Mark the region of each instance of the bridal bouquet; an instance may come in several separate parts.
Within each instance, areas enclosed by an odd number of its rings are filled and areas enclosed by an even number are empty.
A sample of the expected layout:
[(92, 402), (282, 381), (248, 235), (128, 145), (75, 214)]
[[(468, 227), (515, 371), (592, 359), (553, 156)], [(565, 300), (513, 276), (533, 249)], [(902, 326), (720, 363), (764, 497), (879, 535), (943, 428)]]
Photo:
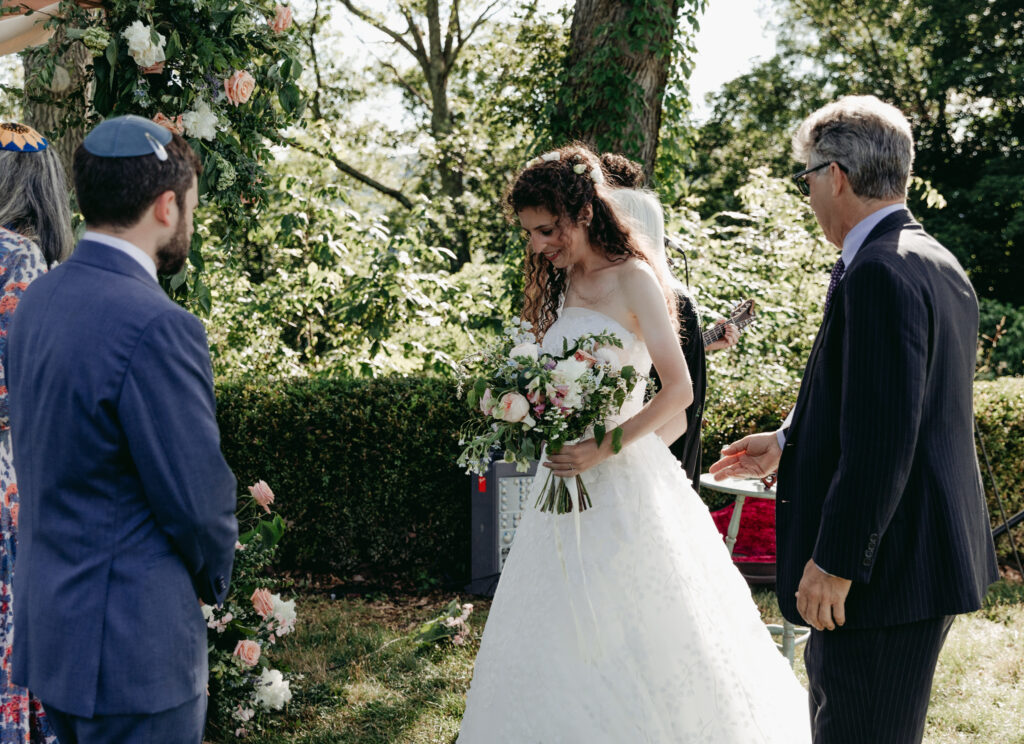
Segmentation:
[[(502, 341), (472, 358), (482, 372), (470, 383), (466, 398), (475, 415), (463, 428), (459, 444), (465, 446), (457, 462), (469, 472), (485, 474), (495, 447), (504, 452), (504, 461), (517, 463), (517, 470), (524, 473), (546, 443), (547, 453), (558, 453), (563, 445), (592, 435), (599, 446), (609, 433), (615, 453), (621, 448), (622, 429), (616, 426), (608, 433), (607, 418), (618, 413), (630, 392), (644, 378), (630, 366), (621, 366), (613, 347), (622, 348), (622, 341), (613, 333), (584, 334), (571, 343), (565, 339), (560, 355), (542, 352), (528, 322), (522, 321), (508, 327)], [(550, 474), (536, 505), (543, 511), (564, 514), (574, 508), (566, 480)], [(591, 505), (589, 494), (579, 474), (575, 478), (580, 512)]]

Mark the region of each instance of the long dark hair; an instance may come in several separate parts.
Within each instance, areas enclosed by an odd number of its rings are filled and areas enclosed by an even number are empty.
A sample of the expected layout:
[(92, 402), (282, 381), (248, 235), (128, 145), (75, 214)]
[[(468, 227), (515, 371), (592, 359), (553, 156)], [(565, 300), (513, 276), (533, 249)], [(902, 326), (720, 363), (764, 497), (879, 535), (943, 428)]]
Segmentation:
[[(631, 234), (617, 216), (604, 194), (603, 175), (598, 157), (585, 144), (574, 142), (560, 148), (547, 156), (530, 161), (506, 191), (505, 203), (510, 221), (525, 208), (543, 208), (556, 217), (559, 231), (580, 222), (580, 216), (589, 204), (594, 212), (586, 232), (589, 242), (612, 261), (626, 261), (630, 256), (646, 262), (646, 258)], [(555, 267), (527, 247), (525, 258), (525, 295), (522, 317), (534, 325), (539, 339), (555, 320), (560, 301), (566, 289), (566, 272)]]

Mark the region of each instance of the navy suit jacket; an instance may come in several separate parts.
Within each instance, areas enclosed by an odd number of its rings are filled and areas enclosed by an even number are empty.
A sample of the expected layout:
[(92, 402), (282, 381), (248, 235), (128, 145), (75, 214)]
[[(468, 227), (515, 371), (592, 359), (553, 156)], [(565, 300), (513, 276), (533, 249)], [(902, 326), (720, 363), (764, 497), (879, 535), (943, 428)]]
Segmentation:
[(20, 495), (19, 548), (13, 588), (15, 616), (13, 680), (31, 689), (43, 702), (75, 716), (154, 713), (183, 704), (204, 692), (207, 680), (206, 629), (197, 596), (212, 604), (224, 600), (231, 574), (237, 530), (235, 512), (236, 482), (220, 451), (208, 347), (201, 321), (171, 301), (150, 275), (129, 255), (102, 244), (82, 241), (71, 258), (29, 286), (12, 321), (7, 350), (12, 442)]
[(790, 621), (802, 623), (794, 596), (809, 558), (829, 573), (854, 581), (846, 602), (847, 628), (883, 627), (977, 609), (997, 572), (988, 514), (973, 439), (973, 386), (978, 328), (978, 305), (972, 286), (956, 259), (904, 211), (886, 216), (868, 236), (837, 287), (809, 357), (779, 467), (777, 502), (777, 577), (781, 610)]

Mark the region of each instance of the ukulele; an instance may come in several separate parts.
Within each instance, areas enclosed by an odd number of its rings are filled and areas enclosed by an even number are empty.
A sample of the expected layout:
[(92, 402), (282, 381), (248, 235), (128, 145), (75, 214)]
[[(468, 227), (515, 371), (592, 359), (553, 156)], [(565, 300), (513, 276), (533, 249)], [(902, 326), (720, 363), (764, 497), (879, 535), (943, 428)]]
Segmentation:
[(733, 323), (739, 331), (755, 321), (755, 301), (748, 298), (732, 309), (728, 323), (721, 323), (713, 325), (702, 333), (702, 338), (705, 348), (724, 336), (726, 324)]

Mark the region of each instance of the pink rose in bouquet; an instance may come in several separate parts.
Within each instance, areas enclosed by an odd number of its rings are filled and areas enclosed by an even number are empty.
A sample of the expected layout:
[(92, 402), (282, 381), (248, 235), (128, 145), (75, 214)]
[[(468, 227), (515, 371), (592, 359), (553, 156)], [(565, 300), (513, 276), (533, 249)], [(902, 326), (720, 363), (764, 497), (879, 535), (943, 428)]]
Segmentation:
[(494, 412), (494, 417), (510, 423), (516, 423), (522, 421), (528, 416), (530, 407), (527, 399), (521, 394), (514, 392), (509, 392), (501, 396)]

